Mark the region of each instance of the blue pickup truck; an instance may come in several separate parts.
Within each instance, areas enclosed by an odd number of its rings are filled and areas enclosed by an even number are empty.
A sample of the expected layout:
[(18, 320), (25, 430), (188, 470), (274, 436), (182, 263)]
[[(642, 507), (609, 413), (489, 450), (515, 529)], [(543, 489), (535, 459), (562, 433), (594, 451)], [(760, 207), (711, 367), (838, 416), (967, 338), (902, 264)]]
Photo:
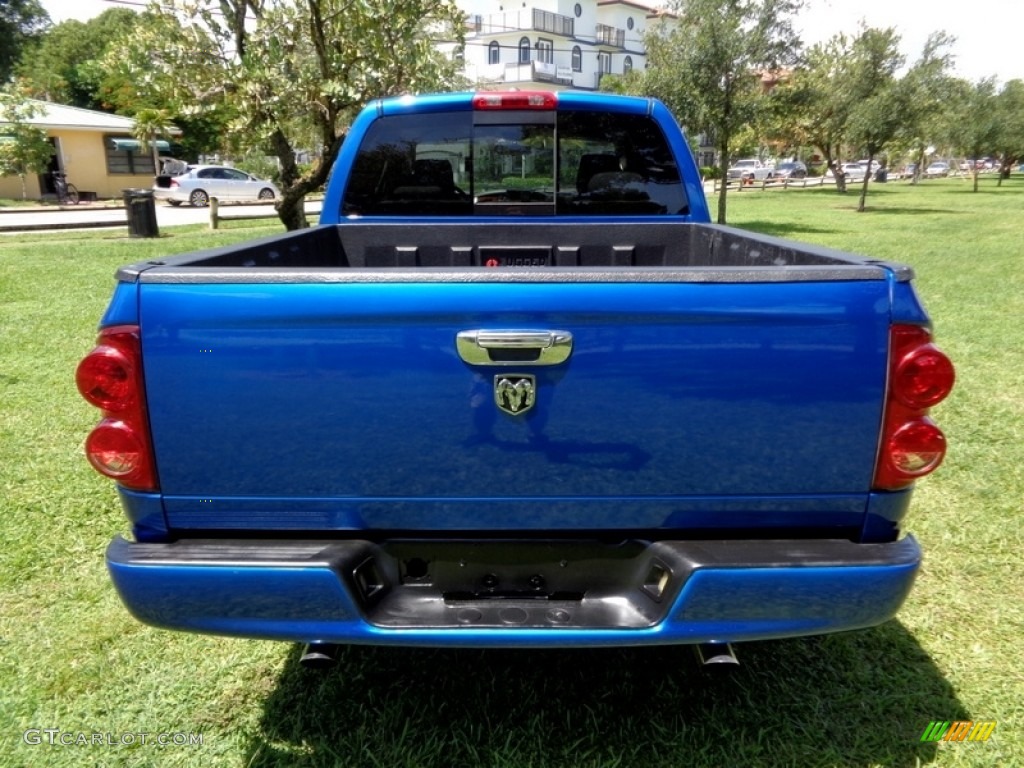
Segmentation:
[(728, 643), (863, 628), (891, 619), (910, 591), (922, 557), (918, 543), (903, 531), (913, 483), (942, 462), (946, 439), (927, 414), (953, 388), (954, 367), (934, 343), (908, 267), (711, 224), (702, 185), (682, 130), (658, 100), (580, 93), (500, 92), (404, 97), (373, 102), (355, 120), (330, 179), (319, 226), (244, 244), (122, 267), (95, 347), (78, 366), (78, 388), (103, 416), (85, 443), (90, 463), (117, 482), (132, 536), (115, 538), (106, 553), (110, 574), (126, 606), (139, 620), (163, 628), (308, 643), (310, 661), (328, 658), (337, 644), (504, 647), (693, 644), (728, 653)]

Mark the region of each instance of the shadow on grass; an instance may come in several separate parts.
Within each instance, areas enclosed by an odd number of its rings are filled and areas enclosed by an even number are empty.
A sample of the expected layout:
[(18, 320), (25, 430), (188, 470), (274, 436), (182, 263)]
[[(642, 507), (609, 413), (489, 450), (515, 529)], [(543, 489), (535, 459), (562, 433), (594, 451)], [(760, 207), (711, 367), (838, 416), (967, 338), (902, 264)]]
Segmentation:
[(871, 203), (871, 196), (869, 196), (866, 205), (867, 210), (864, 213), (868, 215), (905, 215), (909, 216), (928, 215), (962, 215), (970, 212), (967, 211), (949, 208), (927, 208), (905, 207), (873, 206)]
[[(830, 235), (836, 233), (836, 229), (775, 220), (745, 219), (735, 225), (744, 229), (778, 237), (798, 240), (807, 235)], [(852, 200), (847, 210), (851, 215), (874, 216), (906, 216), (939, 215), (945, 216), (962, 215), (970, 211), (936, 208), (890, 207), (869, 197), (866, 211), (859, 214), (856, 210), (856, 200)]]
[(826, 235), (835, 233), (835, 229), (783, 222), (764, 220), (743, 220), (741, 224), (734, 225), (743, 229), (783, 238), (798, 239), (800, 235), (815, 234), (821, 234)]
[(686, 646), (603, 650), (421, 650), (349, 647), (335, 669), (324, 673), (300, 667), (301, 648), (292, 648), (249, 750), (249, 766), (383, 765), (388, 766), (697, 766), (701, 765), (912, 766), (933, 760), (937, 747), (919, 740), (929, 721), (971, 719), (955, 693), (914, 638), (896, 621), (877, 629), (831, 636), (742, 645), (736, 650), (743, 666), (722, 677), (697, 669)]

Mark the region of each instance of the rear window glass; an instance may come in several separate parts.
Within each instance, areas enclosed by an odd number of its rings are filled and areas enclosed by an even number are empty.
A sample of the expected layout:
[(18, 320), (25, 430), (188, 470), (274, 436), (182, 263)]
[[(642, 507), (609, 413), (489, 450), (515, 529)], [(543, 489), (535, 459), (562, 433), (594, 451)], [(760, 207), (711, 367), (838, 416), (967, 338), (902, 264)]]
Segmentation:
[(674, 158), (657, 124), (647, 116), (584, 111), (558, 113), (556, 123), (519, 122), (475, 124), (473, 112), (388, 116), (373, 123), (359, 151), (343, 200), (342, 215), (462, 216), (485, 215), (654, 215), (687, 213), (687, 202)]

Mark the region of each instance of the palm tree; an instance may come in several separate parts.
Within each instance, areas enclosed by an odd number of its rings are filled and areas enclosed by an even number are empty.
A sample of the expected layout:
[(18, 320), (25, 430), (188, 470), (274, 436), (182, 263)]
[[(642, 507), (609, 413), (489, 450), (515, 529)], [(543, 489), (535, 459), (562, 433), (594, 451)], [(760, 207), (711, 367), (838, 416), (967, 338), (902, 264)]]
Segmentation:
[(157, 144), (158, 139), (169, 136), (174, 129), (169, 112), (165, 109), (149, 108), (143, 108), (134, 115), (135, 126), (133, 135), (143, 143), (149, 145), (152, 153), (155, 175), (160, 173), (159, 151)]

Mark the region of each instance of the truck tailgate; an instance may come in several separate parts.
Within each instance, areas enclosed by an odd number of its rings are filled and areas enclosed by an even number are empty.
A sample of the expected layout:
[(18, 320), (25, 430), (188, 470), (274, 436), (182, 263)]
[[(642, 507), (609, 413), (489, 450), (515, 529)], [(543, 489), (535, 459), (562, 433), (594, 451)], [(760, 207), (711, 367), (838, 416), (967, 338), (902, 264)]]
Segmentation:
[[(875, 458), (885, 383), (890, 284), (886, 279), (781, 283), (737, 282), (465, 281), (378, 272), (377, 282), (139, 283), (147, 398), (162, 405), (149, 415), (168, 524), (175, 529), (574, 530), (680, 528), (697, 529), (858, 526), (863, 518)], [(572, 337), (567, 360), (544, 366), (513, 350), (497, 362), (467, 362), (459, 356), (457, 335), (464, 332), (562, 332)], [(536, 394), (532, 407), (512, 410), (524, 386)], [(499, 393), (503, 380), (519, 392)]]

